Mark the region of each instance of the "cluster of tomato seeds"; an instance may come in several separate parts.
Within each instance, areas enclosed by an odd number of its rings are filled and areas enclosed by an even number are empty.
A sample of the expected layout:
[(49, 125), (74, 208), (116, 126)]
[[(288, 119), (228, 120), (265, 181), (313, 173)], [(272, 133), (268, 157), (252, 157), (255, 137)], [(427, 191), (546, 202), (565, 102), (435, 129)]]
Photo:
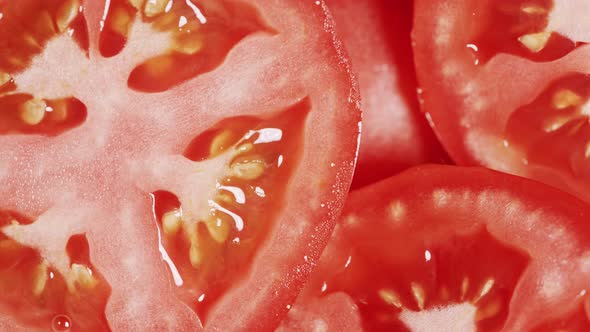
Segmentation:
[[(110, 286), (91, 262), (86, 238), (83, 234), (72, 236), (68, 242), (66, 249), (70, 259), (68, 275), (62, 275), (45, 259), (35, 249), (24, 246), (0, 232), (0, 308), (6, 313), (18, 318), (28, 328), (40, 328), (56, 332), (65, 331), (110, 331), (104, 312), (110, 293)], [(9, 225), (32, 224), (31, 219), (9, 211), (0, 211), (0, 228)]]
[(269, 118), (244, 117), (225, 119), (209, 130), (196, 137), (186, 149), (185, 156), (192, 161), (198, 162), (225, 156), (229, 162), (225, 167), (224, 175), (218, 179), (214, 196), (208, 199), (208, 209), (198, 216), (184, 216), (182, 203), (175, 194), (167, 191), (154, 192), (154, 212), (161, 231), (162, 244), (171, 260), (170, 268), (176, 277), (179, 294), (201, 317), (206, 318), (207, 311), (220, 295), (243, 276), (256, 250), (273, 226), (272, 220), (278, 216), (270, 212), (285, 201), (268, 200), (268, 197), (282, 197), (285, 188), (277, 184), (279, 179), (288, 178), (292, 172), (301, 149), (299, 143), (304, 121), (310, 108), (308, 99)]
[(587, 160), (590, 156), (590, 128), (587, 102), (590, 95), (590, 76), (583, 74), (572, 74), (561, 78), (549, 84), (539, 96), (529, 104), (523, 106), (512, 113), (506, 128), (506, 144), (515, 146), (526, 151), (526, 158), (525, 163), (534, 163), (544, 165), (563, 170), (574, 175), (586, 176), (584, 170), (587, 164)]
[(486, 63), (498, 53), (508, 53), (538, 61), (551, 61), (562, 57), (577, 47), (578, 43), (553, 31), (547, 31), (549, 16), (553, 7), (553, 0), (520, 0), (518, 1), (490, 1), (486, 3), (484, 8), (480, 8), (472, 14), (478, 19), (483, 19), (486, 25), (468, 46), (474, 50), (479, 63)]

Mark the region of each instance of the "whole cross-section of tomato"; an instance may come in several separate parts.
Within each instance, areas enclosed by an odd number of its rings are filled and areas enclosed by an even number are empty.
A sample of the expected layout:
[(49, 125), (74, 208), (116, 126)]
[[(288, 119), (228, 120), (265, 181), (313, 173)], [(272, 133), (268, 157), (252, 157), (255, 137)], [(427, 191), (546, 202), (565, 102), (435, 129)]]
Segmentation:
[(393, 175), (411, 166), (423, 163), (441, 163), (448, 159), (420, 110), (416, 94), (416, 76), (414, 70), (410, 33), (412, 22), (412, 0), (368, 0), (364, 1), (350, 0), (327, 0), (327, 4), (336, 21), (336, 27), (352, 60), (353, 73), (358, 76), (363, 112), (363, 128), (358, 162), (352, 187), (360, 187)]
[(465, 165), (480, 165), (536, 179), (569, 191), (590, 202), (590, 130), (589, 117), (590, 81), (589, 48), (586, 44), (590, 39), (586, 15), (590, 7), (587, 1), (552, 0), (514, 1), (445, 0), (441, 1), (416, 0), (414, 25), (415, 57), (424, 110), (428, 113), (443, 144), (456, 162)]
[(360, 115), (357, 94), (327, 11), (322, 1), (188, 0), (0, 0), (0, 331), (128, 331), (267, 330), (277, 325), (311, 270), (311, 261), (318, 257), (332, 229), (351, 180), (358, 139)]
[(590, 206), (575, 197), (541, 183), (485, 169), (448, 166), (421, 166), (376, 184), (351, 192), (341, 221), (330, 243), (324, 252), (310, 281), (291, 310), (279, 331), (536, 331), (588, 331), (590, 327), (589, 317), (590, 257)]

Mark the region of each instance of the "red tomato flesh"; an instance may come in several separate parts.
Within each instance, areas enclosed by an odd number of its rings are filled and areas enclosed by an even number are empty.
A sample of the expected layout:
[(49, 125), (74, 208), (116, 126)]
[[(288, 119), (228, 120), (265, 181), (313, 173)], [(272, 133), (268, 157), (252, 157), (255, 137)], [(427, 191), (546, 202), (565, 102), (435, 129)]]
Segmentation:
[[(576, 198), (539, 183), (484, 169), (443, 166), (422, 166), (351, 193), (342, 219), (329, 245), (322, 256), (311, 280), (300, 296), (283, 328), (291, 331), (310, 324), (334, 326), (340, 321), (351, 322), (355, 315), (361, 318), (362, 326), (349, 330), (385, 331), (585, 331), (590, 328), (587, 315), (590, 253), (590, 227), (587, 222), (590, 207)], [(334, 294), (346, 294), (356, 307), (340, 317), (323, 308), (317, 311), (317, 302)]]
[(416, 82), (410, 36), (413, 0), (374, 0), (366, 1), (344, 0), (328, 0), (327, 4), (336, 21), (337, 31), (351, 57), (354, 73), (358, 76), (363, 112), (363, 127), (358, 162), (352, 187), (360, 187), (393, 175), (411, 166), (423, 163), (446, 163), (448, 158), (434, 135), (425, 118), (420, 111), (416, 94)]
[(225, 0), (174, 1), (164, 0), (49, 0), (0, 1), (0, 291), (0, 331), (174, 331), (270, 329), (278, 325), (311, 270), (311, 262), (321, 252), (334, 225), (350, 183), (358, 141), (360, 115), (357, 92), (325, 7), (321, 2)]

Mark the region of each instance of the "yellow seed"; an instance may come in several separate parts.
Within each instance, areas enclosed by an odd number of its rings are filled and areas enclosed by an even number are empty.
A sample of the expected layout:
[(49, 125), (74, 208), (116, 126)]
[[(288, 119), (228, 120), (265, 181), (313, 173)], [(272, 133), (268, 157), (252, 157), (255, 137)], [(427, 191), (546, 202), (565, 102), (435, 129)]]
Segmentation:
[(182, 226), (182, 219), (181, 210), (175, 209), (165, 213), (162, 218), (163, 231), (165, 235), (170, 236), (176, 235)]
[(237, 150), (237, 154), (241, 154), (249, 152), (253, 150), (254, 149), (254, 145), (251, 143), (245, 143), (240, 145), (235, 149)]
[(78, 15), (79, 15), (80, 11), (80, 0), (67, 0), (59, 7), (56, 13), (56, 17), (55, 21), (59, 31), (64, 32)]
[(478, 308), (475, 318), (476, 322), (496, 316), (500, 311), (502, 308), (502, 304), (500, 300), (499, 299), (495, 299), (495, 300), (489, 303), (482, 307)]
[(201, 265), (203, 258), (203, 254), (200, 249), (200, 248), (196, 242), (193, 242), (190, 247), (189, 252), (189, 256), (190, 262), (193, 267), (193, 268), (197, 268)]
[(145, 0), (128, 0), (132, 7), (136, 8), (138, 10), (143, 10), (145, 4)]
[(84, 289), (92, 289), (98, 284), (98, 280), (93, 276), (92, 270), (88, 267), (84, 265), (80, 264), (71, 264), (71, 271), (72, 281)]
[(204, 46), (204, 42), (202, 36), (197, 34), (183, 34), (177, 37), (173, 47), (174, 51), (184, 54), (188, 55), (192, 55), (197, 53), (202, 50)]
[(488, 279), (487, 279), (480, 290), (479, 294), (477, 295), (473, 301), (473, 303), (477, 303), (482, 298), (489, 293), (493, 286), (495, 282), (495, 280), (490, 278)]
[(32, 291), (35, 296), (40, 296), (44, 291), (47, 284), (48, 278), (48, 267), (46, 262), (42, 262), (35, 268), (34, 273), (33, 286)]
[(586, 159), (590, 158), (590, 142), (586, 144), (585, 153), (585, 157)]
[(153, 17), (160, 14), (164, 13), (166, 10), (167, 5), (168, 7), (169, 0), (147, 0), (146, 5), (145, 3), (144, 14), (148, 17)]
[(537, 53), (544, 49), (548, 41), (551, 36), (551, 32), (541, 32), (537, 33), (527, 34), (519, 37), (518, 40), (533, 53)]
[(226, 217), (218, 216), (211, 216), (205, 223), (212, 239), (219, 243), (224, 243), (227, 239), (229, 235), (231, 228), (229, 223)]
[(224, 130), (216, 136), (215, 137), (212, 141), (210, 147), (210, 155), (212, 156), (216, 156), (225, 151), (232, 143), (232, 132), (228, 130)]
[(572, 117), (568, 116), (560, 116), (547, 120), (544, 126), (544, 131), (549, 132), (555, 131), (559, 129), (571, 121), (572, 121)]
[(379, 297), (383, 300), (386, 304), (391, 305), (399, 309), (403, 306), (400, 300), (399, 296), (395, 291), (388, 289), (380, 289), (378, 292)]
[(574, 92), (568, 89), (563, 89), (558, 91), (553, 95), (552, 102), (554, 108), (559, 109), (563, 109), (574, 106), (580, 106), (583, 102), (583, 98)]
[(398, 221), (402, 220), (405, 214), (406, 210), (405, 206), (401, 201), (397, 200), (394, 201), (389, 204), (389, 215), (392, 220), (397, 222)]
[(8, 73), (0, 71), (0, 86), (2, 86), (7, 83), (11, 80), (11, 76)]
[(469, 278), (467, 277), (465, 277), (462, 282), (461, 285), (461, 299), (462, 301), (465, 297), (469, 288)]
[(20, 116), (23, 122), (29, 125), (33, 126), (39, 124), (44, 118), (47, 106), (46, 102), (40, 99), (31, 99), (21, 105), (20, 110)]
[(233, 196), (226, 193), (221, 193), (216, 196), (216, 201), (225, 203), (230, 204), (234, 203), (234, 201)]
[(55, 32), (54, 20), (49, 12), (45, 11), (41, 11), (38, 15), (34, 22), (34, 32), (39, 34), (43, 36), (53, 35), (56, 31)]
[(23, 40), (30, 46), (37, 48), (42, 48), (42, 46), (39, 42), (34, 36), (27, 32), (24, 32), (22, 36), (22, 40)]
[(154, 28), (155, 28), (161, 31), (168, 31), (179, 28), (178, 27), (178, 21), (177, 16), (172, 13), (166, 13), (164, 14), (159, 16), (154, 20), (153, 24)]
[(234, 162), (231, 166), (231, 174), (236, 177), (240, 179), (247, 180), (253, 180), (259, 178), (264, 173), (265, 169), (265, 163), (263, 159), (255, 156), (250, 158), (245, 158), (240, 161)]
[(423, 310), (425, 307), (425, 292), (422, 286), (415, 282), (411, 282), (411, 287), (412, 293), (420, 310)]
[(132, 22), (132, 18), (125, 9), (121, 8), (116, 8), (111, 15), (112, 15), (111, 19), (109, 22), (109, 26), (111, 30), (122, 36), (127, 36), (129, 30)]
[(536, 15), (540, 15), (548, 13), (546, 12), (548, 11), (544, 8), (539, 6), (531, 5), (527, 5), (529, 6), (523, 6), (521, 9), (521, 11), (527, 14)]

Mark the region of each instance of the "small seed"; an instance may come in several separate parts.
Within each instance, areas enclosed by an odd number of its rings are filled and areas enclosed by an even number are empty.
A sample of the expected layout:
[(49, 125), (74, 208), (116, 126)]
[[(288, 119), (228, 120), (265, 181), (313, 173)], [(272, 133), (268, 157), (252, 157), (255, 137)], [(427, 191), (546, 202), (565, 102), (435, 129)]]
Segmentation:
[(34, 273), (33, 286), (32, 291), (35, 296), (40, 296), (44, 291), (47, 284), (48, 278), (48, 267), (46, 262), (42, 262), (35, 268)]
[(160, 14), (164, 13), (166, 10), (167, 5), (168, 7), (169, 0), (147, 0), (146, 5), (145, 3), (144, 14), (148, 17), (153, 17)]
[(537, 53), (544, 49), (548, 41), (551, 36), (551, 32), (541, 32), (537, 33), (527, 34), (519, 37), (518, 40), (533, 53)]
[(143, 10), (145, 4), (145, 0), (128, 0), (132, 7), (136, 8), (138, 10)]
[(68, 0), (63, 3), (58, 9), (56, 13), (56, 24), (60, 32), (64, 32), (70, 25), (79, 14), (80, 12), (80, 0)]
[(231, 229), (230, 222), (226, 219), (230, 216), (220, 216), (221, 212), (217, 212), (217, 216), (213, 216), (205, 222), (210, 235), (212, 239), (219, 243), (224, 243), (227, 239), (229, 235)]
[(200, 248), (196, 242), (192, 242), (189, 251), (189, 256), (190, 262), (194, 269), (195, 268), (199, 268), (202, 262), (203, 258), (203, 253), (202, 253)]
[(24, 32), (22, 36), (22, 40), (23, 40), (30, 46), (36, 48), (42, 48), (42, 46), (39, 42), (34, 36), (27, 32)]
[(233, 135), (231, 131), (227, 130), (224, 130), (216, 136), (215, 137), (212, 141), (210, 147), (210, 155), (212, 156), (216, 156), (220, 154), (226, 150), (233, 142), (232, 141)]
[(574, 106), (580, 106), (583, 102), (583, 98), (574, 92), (568, 89), (558, 90), (553, 96), (552, 101), (554, 108), (559, 109), (563, 109)]
[(527, 6), (523, 6), (521, 9), (521, 11), (527, 14), (536, 15), (542, 15), (547, 13), (547, 11), (545, 8), (538, 6), (533, 5), (529, 5)]
[(474, 299), (473, 303), (477, 303), (482, 298), (489, 293), (493, 286), (495, 282), (495, 280), (490, 278), (485, 281), (485, 282), (482, 286), (479, 293), (475, 299)]
[(425, 307), (425, 292), (422, 286), (415, 282), (411, 282), (411, 287), (412, 293), (420, 310), (423, 310)]
[(402, 307), (402, 304), (398, 294), (394, 291), (389, 289), (380, 289), (378, 292), (379, 297), (387, 304), (391, 305), (399, 309), (400, 308)]
[(585, 157), (586, 159), (590, 158), (590, 142), (586, 144), (585, 153)]
[(71, 271), (72, 281), (81, 287), (85, 289), (92, 289), (98, 284), (98, 280), (94, 277), (91, 269), (84, 265), (75, 263), (71, 265)]
[(11, 80), (11, 76), (8, 73), (0, 71), (0, 86), (2, 86), (7, 83)]
[(162, 218), (163, 231), (166, 236), (172, 236), (176, 235), (182, 226), (182, 215), (180, 209), (175, 209), (165, 213)]
[(127, 36), (132, 22), (132, 18), (126, 10), (122, 8), (116, 8), (112, 13), (111, 19), (109, 22), (109, 26), (111, 30), (115, 32), (121, 36)]
[(46, 111), (47, 105), (45, 101), (40, 99), (31, 99), (21, 105), (20, 110), (20, 114), (22, 121), (31, 126), (37, 125), (43, 120)]
[(461, 299), (462, 301), (465, 297), (469, 288), (469, 278), (467, 277), (465, 277), (462, 282), (461, 285)]
[(249, 158), (243, 158), (242, 160), (235, 162), (231, 165), (231, 174), (236, 177), (240, 179), (247, 180), (253, 180), (259, 178), (264, 173), (265, 169), (265, 163), (263, 159), (258, 157), (253, 157)]
[(42, 36), (46, 36), (55, 34), (56, 30), (55, 31), (54, 20), (49, 12), (45, 11), (41, 11), (38, 15), (34, 22), (34, 31)]
[(173, 49), (177, 52), (188, 55), (192, 55), (197, 53), (202, 50), (204, 46), (204, 42), (201, 36), (197, 34), (193, 33), (194, 34), (183, 34), (177, 37), (174, 45)]
[(254, 149), (254, 145), (251, 143), (245, 143), (240, 145), (236, 148), (237, 154), (241, 154), (249, 152), (253, 150)]

